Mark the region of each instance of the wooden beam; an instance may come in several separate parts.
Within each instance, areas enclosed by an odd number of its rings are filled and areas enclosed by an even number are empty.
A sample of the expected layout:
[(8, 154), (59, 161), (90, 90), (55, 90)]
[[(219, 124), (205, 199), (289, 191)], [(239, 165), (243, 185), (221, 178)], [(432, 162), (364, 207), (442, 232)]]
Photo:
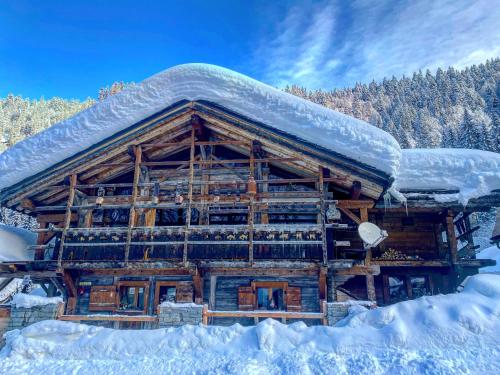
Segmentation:
[(337, 207), (341, 208), (339, 207), (350, 209), (370, 208), (374, 208), (375, 202), (372, 200), (338, 200), (336, 203)]
[(453, 211), (449, 210), (446, 217), (446, 230), (448, 241), (449, 251), (450, 255), (450, 259), (453, 264), (457, 263), (458, 259), (458, 249), (457, 240), (455, 232), (454, 220), (454, 216)]
[(372, 265), (374, 264), (367, 266), (354, 266), (350, 268), (346, 268), (340, 269), (335, 270), (335, 275), (376, 275), (380, 274), (380, 266), (378, 265)]
[(194, 302), (197, 304), (202, 304), (203, 302), (203, 277), (198, 273), (197, 273), (193, 276), (194, 296)]
[(320, 301), (322, 300), (326, 300), (327, 298), (327, 274), (328, 270), (325, 266), (320, 269), (319, 278), (319, 297)]
[(372, 275), (366, 275), (366, 280), (367, 296), (368, 300), (372, 301), (376, 301), (376, 293), (375, 289), (374, 276)]
[(81, 321), (104, 321), (127, 322), (157, 322), (158, 318), (155, 316), (149, 316), (145, 315), (137, 316), (110, 315), (80, 315), (66, 314), (60, 316), (57, 320), (78, 322)]
[(60, 267), (64, 250), (64, 244), (67, 231), (70, 226), (71, 220), (71, 209), (75, 196), (75, 187), (77, 183), (77, 175), (73, 173), (70, 177), (69, 195), (68, 198), (64, 220), (64, 226), (59, 247), (58, 262), (59, 267)]
[(325, 206), (325, 202), (324, 179), (324, 173), (325, 169), (321, 166), (319, 166), (319, 180), (318, 185), (320, 197), (319, 208), (319, 224), (321, 225), (322, 245), (322, 252), (323, 264), (326, 265), (328, 261), (327, 243), (326, 236), (326, 229)]
[(193, 197), (193, 181), (194, 175), (195, 141), (195, 131), (196, 131), (194, 123), (191, 130), (190, 149), (189, 169), (188, 188), (188, 201), (186, 215), (185, 231), (184, 236), (183, 258), (183, 262), (186, 267), (188, 263), (188, 251), (189, 231), (191, 219), (191, 213)]
[(348, 208), (338, 207), (342, 212), (357, 224), (361, 224), (361, 220), (349, 209)]
[(216, 292), (217, 276), (215, 275), (210, 275), (210, 288), (209, 305), (210, 309), (215, 309), (216, 307)]
[(125, 246), (125, 255), (124, 253), (125, 264), (128, 264), (129, 259), (131, 236), (132, 238), (132, 229), (135, 225), (136, 221), (136, 210), (135, 206), (137, 201), (139, 179), (141, 175), (142, 150), (140, 146), (136, 146), (134, 149), (135, 156), (134, 169), (133, 187), (131, 199), (131, 206), (129, 212), (129, 219), (127, 235), (127, 242)]
[(207, 310), (205, 314), (209, 317), (219, 317), (254, 318), (260, 318), (291, 319), (318, 319), (323, 320), (325, 316), (324, 313), (319, 312), (315, 313), (309, 312), (300, 312), (278, 311), (265, 311), (261, 310), (253, 311), (215, 311)]

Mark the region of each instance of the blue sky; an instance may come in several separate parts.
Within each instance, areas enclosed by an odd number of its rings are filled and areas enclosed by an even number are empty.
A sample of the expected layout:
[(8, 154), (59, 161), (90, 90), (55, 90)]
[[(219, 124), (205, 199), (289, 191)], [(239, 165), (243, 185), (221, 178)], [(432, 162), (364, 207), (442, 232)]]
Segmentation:
[(181, 63), (202, 62), (224, 66), (278, 87), (293, 84), (328, 89), (351, 86), (356, 82), (368, 82), (387, 76), (409, 74), (415, 70), (451, 66), (462, 67), (500, 55), (500, 0), (456, 0), (370, 1), (366, 0), (340, 1), (207, 1), (92, 1), (41, 1), (8, 0), (0, 2), (0, 98), (10, 92), (30, 98), (59, 96), (69, 98), (97, 97), (98, 89), (115, 81), (138, 82), (159, 71)]

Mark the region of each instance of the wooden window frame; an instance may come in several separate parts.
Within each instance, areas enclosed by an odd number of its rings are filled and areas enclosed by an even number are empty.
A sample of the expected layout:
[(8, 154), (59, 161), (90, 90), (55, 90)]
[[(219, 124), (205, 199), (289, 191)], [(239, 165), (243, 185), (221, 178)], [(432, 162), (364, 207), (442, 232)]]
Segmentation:
[(288, 311), (287, 300), (287, 291), (289, 286), (287, 281), (252, 281), (251, 284), (252, 289), (255, 296), (254, 306), (254, 310), (258, 310), (258, 306), (257, 289), (260, 288), (265, 288), (269, 289), (269, 293), (272, 294), (272, 288), (279, 289), (283, 289), (283, 303), (286, 311)]
[(155, 284), (155, 289), (154, 304), (155, 308), (158, 308), (159, 304), (160, 294), (160, 288), (165, 286), (170, 287), (175, 287), (176, 289), (176, 299), (177, 297), (177, 293), (178, 281), (157, 281)]
[[(129, 281), (123, 280), (125, 281), (120, 281), (116, 284), (118, 293), (117, 294), (117, 311), (125, 313), (142, 313), (146, 315), (148, 310), (149, 302), (149, 297), (150, 281)], [(144, 288), (144, 306), (143, 310), (123, 310), (119, 308), (121, 299), (121, 287), (131, 287), (140, 288), (140, 287)], [(135, 295), (134, 300), (135, 305), (137, 305), (138, 292), (136, 291)]]

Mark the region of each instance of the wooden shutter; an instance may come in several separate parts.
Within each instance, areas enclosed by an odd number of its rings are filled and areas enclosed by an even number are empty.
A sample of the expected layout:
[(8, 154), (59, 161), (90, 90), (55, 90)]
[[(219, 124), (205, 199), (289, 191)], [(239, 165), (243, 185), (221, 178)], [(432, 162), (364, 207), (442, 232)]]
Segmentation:
[(300, 311), (302, 310), (301, 303), (301, 288), (299, 287), (288, 287), (286, 290), (286, 305), (287, 311)]
[(89, 311), (111, 311), (116, 310), (118, 301), (117, 294), (116, 286), (112, 285), (110, 286), (92, 286), (90, 292)]
[(192, 303), (193, 301), (193, 286), (192, 282), (178, 282), (176, 286), (176, 302), (179, 303)]
[(241, 311), (245, 311), (254, 310), (255, 302), (255, 296), (253, 288), (250, 286), (242, 286), (238, 288), (238, 309)]

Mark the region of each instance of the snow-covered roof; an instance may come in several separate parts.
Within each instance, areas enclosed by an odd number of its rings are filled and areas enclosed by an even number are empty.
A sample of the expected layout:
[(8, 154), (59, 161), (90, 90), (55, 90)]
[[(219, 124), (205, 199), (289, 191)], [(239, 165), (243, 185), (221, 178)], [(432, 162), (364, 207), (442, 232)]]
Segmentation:
[(476, 259), (492, 259), (496, 261), (496, 265), (484, 267), (479, 269), (479, 273), (491, 273), (500, 274), (500, 249), (498, 246), (494, 245), (483, 250), (476, 254)]
[(11, 186), (64, 160), (164, 109), (183, 100), (195, 101), (200, 100), (210, 101), (246, 117), (368, 165), (390, 175), (395, 175), (399, 165), (400, 153), (399, 143), (389, 134), (367, 123), (287, 93), (230, 70), (216, 66), (203, 64), (187, 64), (177, 66), (161, 72), (106, 99), (68, 119), (16, 144), (0, 155), (0, 189)]
[(457, 191), (457, 193), (447, 194), (433, 194), (434, 199), (444, 201), (457, 201), (465, 205), (470, 199), (488, 195), (495, 190), (500, 189), (500, 154), (481, 150), (463, 149), (403, 149), (401, 163), (394, 186), (398, 190), (422, 191), (429, 192), (443, 190)]
[(11, 261), (22, 261), (33, 260), (33, 251), (28, 249), (29, 247), (36, 244), (37, 235), (31, 231), (21, 228), (0, 224), (0, 262)]

